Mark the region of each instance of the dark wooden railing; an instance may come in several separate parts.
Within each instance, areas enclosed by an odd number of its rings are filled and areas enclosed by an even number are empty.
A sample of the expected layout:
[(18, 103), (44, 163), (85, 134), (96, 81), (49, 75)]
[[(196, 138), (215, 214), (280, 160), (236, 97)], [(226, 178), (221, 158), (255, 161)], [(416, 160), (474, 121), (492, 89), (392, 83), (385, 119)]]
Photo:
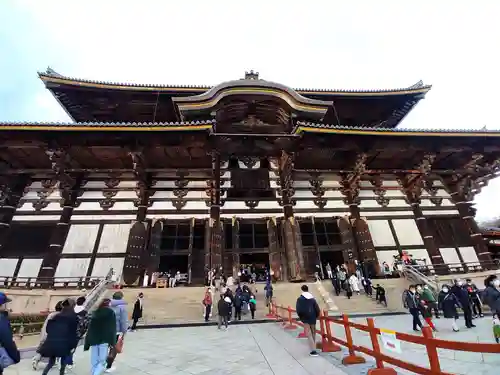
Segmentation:
[[(365, 358), (356, 353), (362, 353), (374, 358), (376, 366), (368, 371), (368, 375), (375, 375), (398, 374), (393, 368), (385, 367), (385, 363), (422, 375), (453, 375), (442, 370), (438, 353), (438, 349), (445, 349), (465, 352), (486, 353), (500, 353), (500, 345), (496, 344), (460, 342), (433, 338), (431, 327), (423, 327), (421, 336), (395, 332), (396, 339), (405, 342), (416, 344), (425, 347), (429, 363), (428, 367), (417, 365), (391, 356), (382, 352), (380, 347), (379, 336), (382, 329), (375, 327), (373, 318), (367, 318), (367, 325), (361, 324), (350, 321), (348, 316), (343, 314), (341, 318), (328, 317), (328, 311), (323, 311), (320, 317), (320, 329), (315, 332), (321, 336), (321, 341), (316, 346), (324, 352), (337, 352), (342, 351), (341, 345), (348, 349), (348, 353), (342, 360), (342, 364), (347, 365), (365, 363)], [(276, 320), (282, 324), (285, 329), (295, 329), (299, 326), (304, 326), (301, 322), (294, 319), (295, 310), (290, 307), (279, 306), (273, 303), (267, 316)], [(352, 329), (368, 333), (371, 340), (372, 348), (368, 348), (354, 342), (352, 334)], [(332, 323), (343, 326), (345, 331), (345, 340), (333, 336), (331, 328)], [(306, 337), (303, 333), (298, 337)]]
[(12, 277), (0, 276), (0, 287), (10, 289), (16, 288), (17, 289), (56, 289), (93, 288), (106, 276), (96, 277), (98, 276), (88, 277), (56, 277), (52, 278), (34, 277)]

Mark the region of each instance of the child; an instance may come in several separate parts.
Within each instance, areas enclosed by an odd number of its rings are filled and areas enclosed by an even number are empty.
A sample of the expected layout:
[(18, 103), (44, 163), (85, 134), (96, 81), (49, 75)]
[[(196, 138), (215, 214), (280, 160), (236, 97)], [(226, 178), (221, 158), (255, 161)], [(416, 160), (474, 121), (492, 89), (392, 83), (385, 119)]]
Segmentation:
[(494, 314), (493, 317), (493, 332), (496, 343), (500, 343), (500, 321), (499, 316), (498, 314)]
[(383, 304), (387, 307), (386, 295), (385, 288), (384, 288), (379, 284), (378, 283), (374, 289), (376, 290), (376, 301), (379, 303)]
[(255, 317), (256, 305), (256, 301), (254, 296), (252, 295), (250, 298), (249, 303), (250, 310), (251, 312), (251, 316), (253, 320)]

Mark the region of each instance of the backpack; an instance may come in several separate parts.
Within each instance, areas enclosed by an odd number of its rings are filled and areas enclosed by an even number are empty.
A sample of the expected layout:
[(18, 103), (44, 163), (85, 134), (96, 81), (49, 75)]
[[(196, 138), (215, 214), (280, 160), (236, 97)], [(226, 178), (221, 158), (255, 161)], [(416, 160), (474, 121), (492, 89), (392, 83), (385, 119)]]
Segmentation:
[(404, 290), (402, 294), (402, 303), (404, 308), (407, 309), (408, 307), (407, 301), (409, 293), (409, 291), (408, 290)]

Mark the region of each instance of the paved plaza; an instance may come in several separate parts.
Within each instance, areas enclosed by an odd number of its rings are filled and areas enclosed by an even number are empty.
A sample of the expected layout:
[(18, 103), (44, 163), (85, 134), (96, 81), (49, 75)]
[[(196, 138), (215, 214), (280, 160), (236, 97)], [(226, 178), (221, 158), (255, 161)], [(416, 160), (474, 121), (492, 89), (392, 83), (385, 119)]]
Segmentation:
[[(175, 375), (320, 375), (361, 375), (374, 366), (373, 360), (367, 356), (367, 364), (346, 367), (341, 364), (342, 357), (346, 355), (346, 351), (335, 353), (324, 353), (318, 358), (309, 357), (305, 339), (296, 339), (298, 331), (286, 331), (275, 323), (232, 326), (226, 331), (220, 331), (215, 327), (199, 327), (141, 330), (127, 335), (124, 353), (118, 356), (116, 374), (121, 375), (143, 374), (158, 375), (168, 374)], [(442, 370), (454, 374), (497, 375), (500, 362), (500, 354), (467, 353), (442, 350), (440, 354)], [(439, 338), (459, 341), (476, 342), (493, 342), (490, 317), (475, 320), (476, 328), (469, 330), (462, 328), (459, 333), (452, 332), (449, 320), (441, 319), (436, 321), (440, 331), (435, 335)], [(413, 334), (410, 315), (375, 317), (375, 324), (379, 327)], [(389, 355), (427, 367), (428, 361), (425, 349), (418, 345), (402, 342), (403, 355), (383, 350)], [(78, 375), (90, 375), (89, 353), (79, 348), (75, 356), (76, 366), (71, 373)], [(20, 364), (5, 371), (5, 375), (24, 375), (40, 373), (33, 371), (29, 360), (23, 360)], [(356, 344), (371, 348), (370, 340), (366, 333), (353, 330), (353, 336)], [(345, 333), (342, 326), (332, 324), (332, 331), (338, 337), (344, 339)], [(398, 373), (404, 375), (411, 373), (397, 368)], [(352, 319), (361, 323), (366, 323), (366, 318)], [(58, 373), (55, 369), (50, 373)]]
[[(201, 327), (141, 330), (129, 334), (126, 338), (124, 353), (119, 355), (116, 362), (117, 368), (115, 375), (140, 375), (144, 374), (157, 375), (274, 375), (345, 375), (344, 371), (338, 369), (327, 359), (321, 357), (309, 358), (306, 341), (298, 340), (291, 336), (275, 323), (232, 326), (226, 331), (220, 331), (215, 327)], [(90, 375), (89, 353), (79, 348), (75, 356), (76, 365), (72, 373), (78, 375)], [(29, 360), (23, 360), (20, 364), (5, 371), (5, 375), (30, 375), (38, 373), (31, 369)], [(58, 374), (55, 368), (50, 374)]]

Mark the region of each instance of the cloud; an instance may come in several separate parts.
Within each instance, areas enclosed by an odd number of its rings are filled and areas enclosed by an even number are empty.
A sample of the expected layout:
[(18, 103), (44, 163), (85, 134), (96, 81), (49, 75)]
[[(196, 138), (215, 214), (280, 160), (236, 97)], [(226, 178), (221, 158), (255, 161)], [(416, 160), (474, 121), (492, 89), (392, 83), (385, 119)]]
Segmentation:
[[(211, 84), (242, 77), (245, 70), (254, 69), (264, 78), (294, 87), (325, 88), (388, 88), (409, 86), (421, 79), (434, 85), (432, 91), (403, 121), (402, 126), (410, 128), (478, 129), (486, 125), (490, 129), (499, 129), (496, 88), (500, 86), (498, 43), (500, 39), (500, 2), (488, 0), (453, 0), (406, 2), (391, 0), (342, 1), (338, 0), (311, 1), (257, 0), (250, 2), (218, 0), (150, 1), (120, 0), (74, 2), (62, 1), (19, 0), (15, 2), (2, 2), (0, 6), (0, 71), (0, 115), (3, 120), (68, 120), (66, 114), (58, 109), (50, 93), (43, 91), (34, 73), (49, 65), (62, 74), (84, 78), (108, 81), (174, 84)], [(499, 209), (482, 201), (478, 198), (479, 215), (495, 215)], [(484, 191), (498, 191), (496, 181)]]

